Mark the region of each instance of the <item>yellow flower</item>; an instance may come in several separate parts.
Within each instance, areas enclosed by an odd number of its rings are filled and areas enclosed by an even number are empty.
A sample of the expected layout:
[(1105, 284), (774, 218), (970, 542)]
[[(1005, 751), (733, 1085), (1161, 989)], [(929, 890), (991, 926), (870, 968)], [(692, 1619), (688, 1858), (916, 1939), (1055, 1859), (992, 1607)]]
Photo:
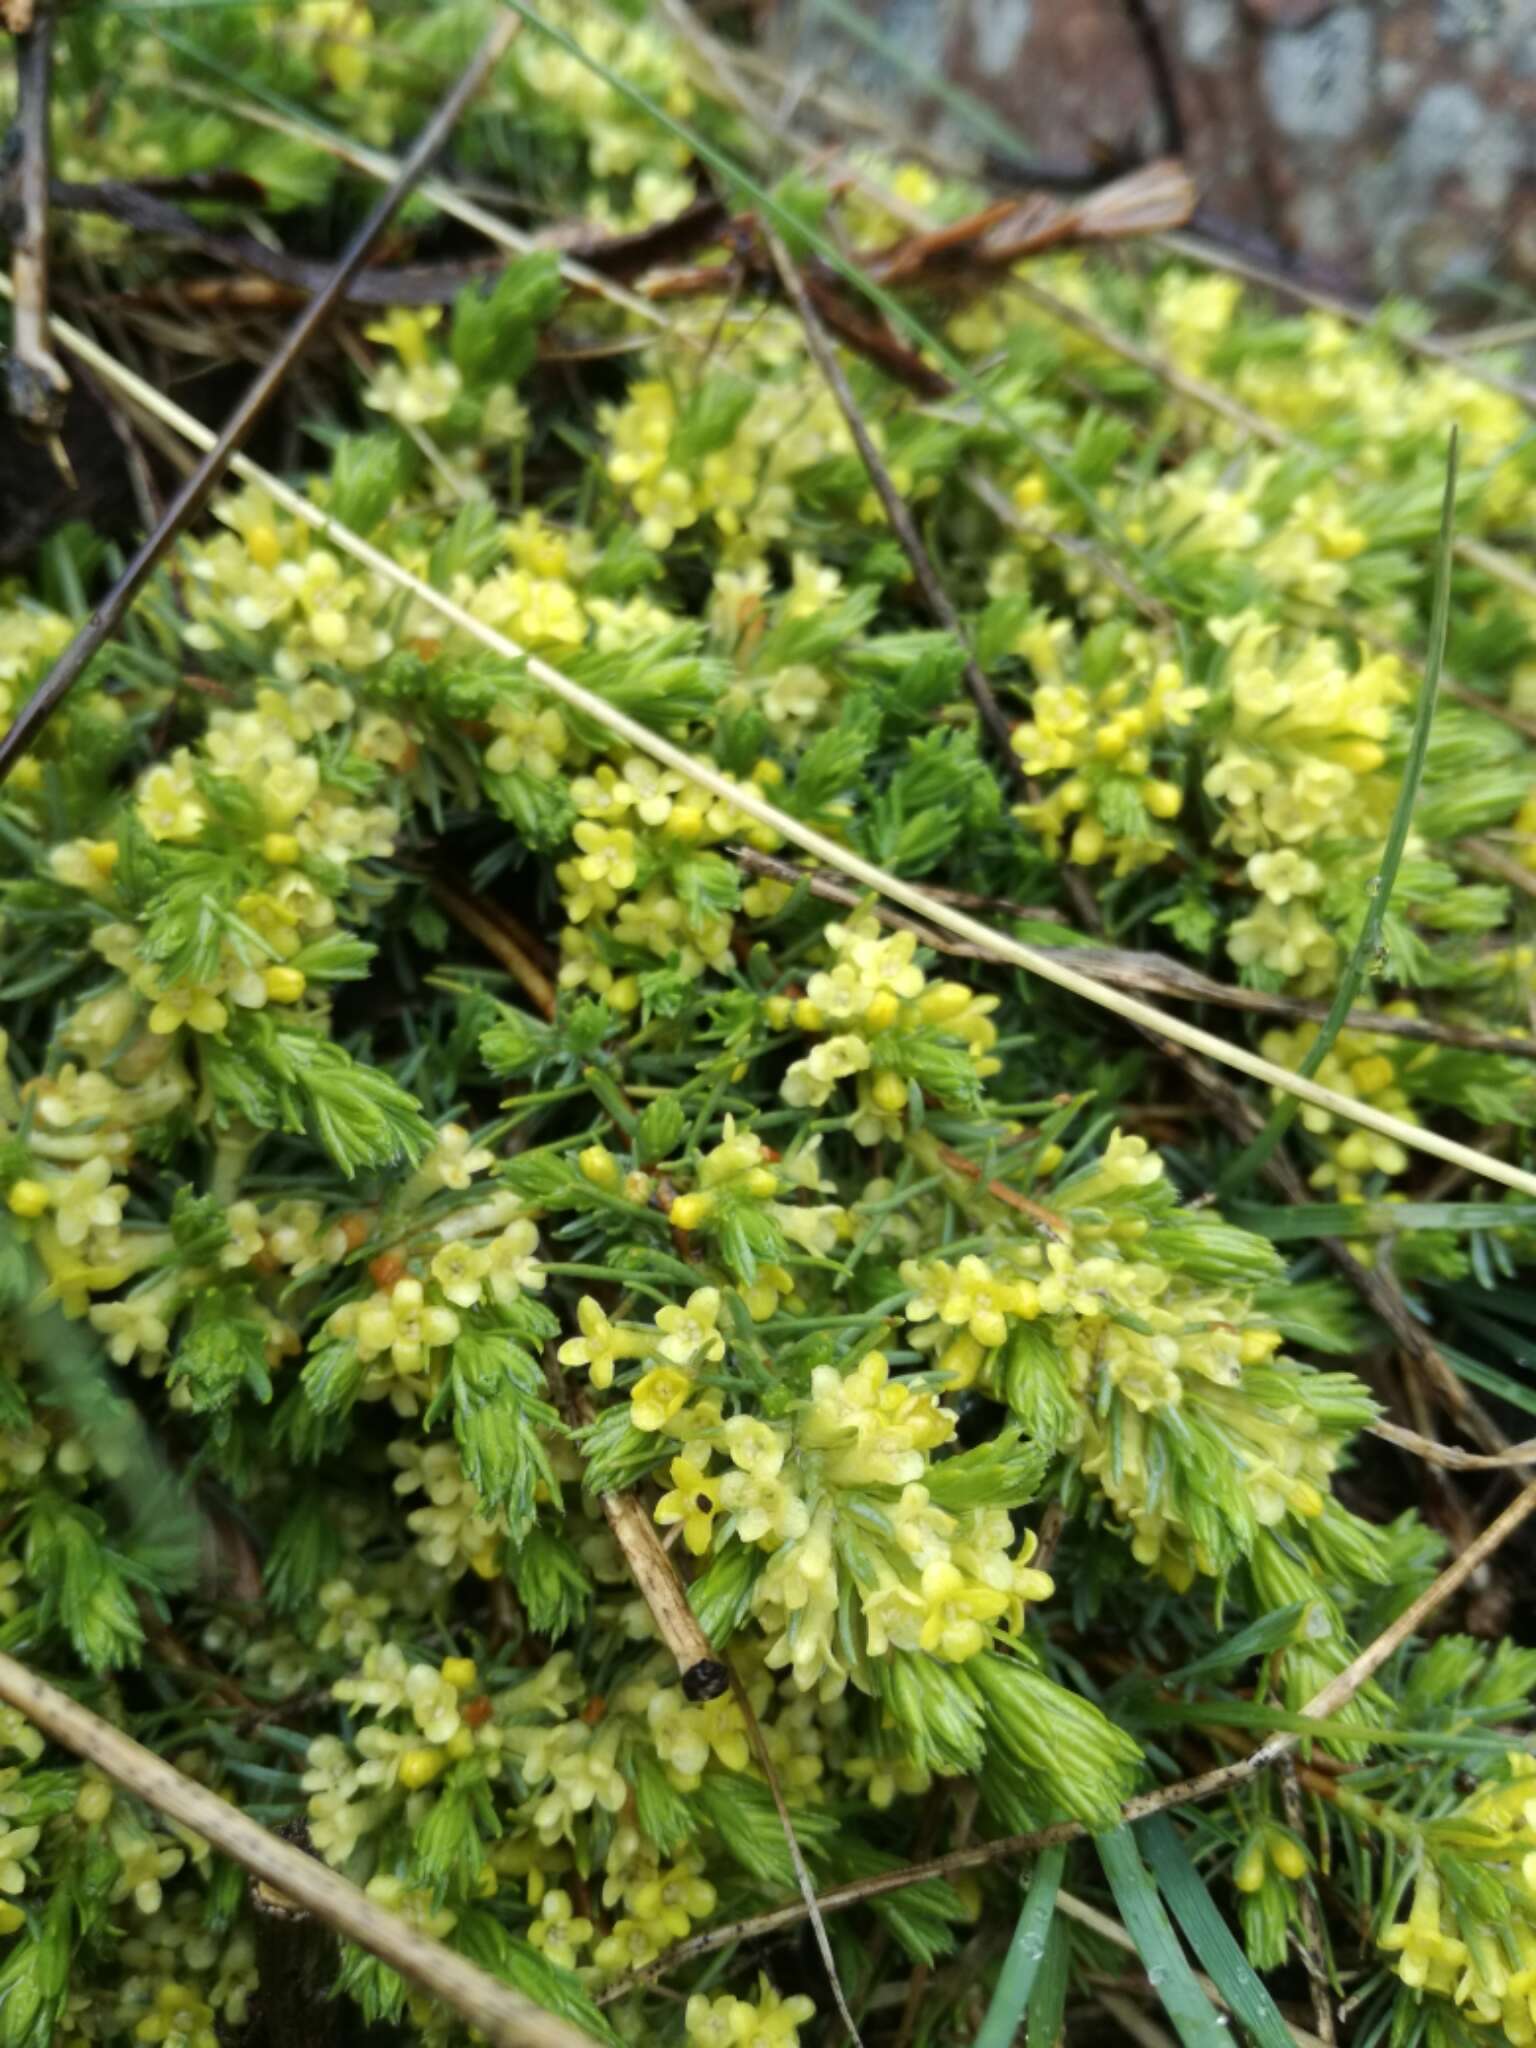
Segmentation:
[(681, 1522), (685, 1544), (692, 1554), (700, 1557), (709, 1549), (714, 1519), (721, 1507), (719, 1482), (707, 1477), (700, 1465), (685, 1457), (672, 1460), (670, 1468), (673, 1489), (657, 1503), (654, 1519), (665, 1527)]
[(159, 993), (151, 1009), (148, 1020), (150, 1031), (156, 1035), (169, 1036), (184, 1026), (206, 1035), (221, 1032), (228, 1021), (228, 1012), (214, 988), (176, 985)]
[(147, 834), (158, 842), (182, 842), (196, 839), (207, 819), (207, 809), (197, 795), (190, 760), (182, 749), (172, 759), (149, 770), (139, 781), (136, 802), (137, 815)]
[(581, 1335), (566, 1340), (560, 1347), (557, 1356), (563, 1366), (585, 1367), (595, 1388), (602, 1390), (611, 1386), (618, 1361), (643, 1354), (646, 1347), (642, 1335), (613, 1324), (594, 1297), (583, 1296), (577, 1306), (577, 1316)]
[(630, 1391), (631, 1419), (638, 1430), (656, 1432), (664, 1429), (685, 1405), (693, 1389), (693, 1383), (688, 1374), (672, 1366), (654, 1368), (643, 1376)]
[(984, 1649), (988, 1634), (986, 1624), (1000, 1619), (1009, 1604), (1006, 1595), (982, 1585), (968, 1582), (952, 1563), (935, 1563), (923, 1570), (921, 1586), (925, 1612), (920, 1633), (921, 1648), (948, 1661), (961, 1662)]
[(662, 1357), (675, 1366), (693, 1366), (717, 1362), (724, 1357), (725, 1340), (716, 1327), (722, 1298), (718, 1288), (706, 1287), (693, 1291), (685, 1305), (669, 1304), (658, 1310), (655, 1319), (656, 1328), (664, 1333), (658, 1347)]

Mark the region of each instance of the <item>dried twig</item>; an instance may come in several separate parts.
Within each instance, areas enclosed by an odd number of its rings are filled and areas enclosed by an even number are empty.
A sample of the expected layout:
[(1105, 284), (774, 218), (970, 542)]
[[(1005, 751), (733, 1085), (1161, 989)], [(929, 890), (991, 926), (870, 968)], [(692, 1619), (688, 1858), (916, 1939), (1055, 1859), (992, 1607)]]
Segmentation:
[[(400, 160), (337, 133), (312, 118), (287, 118), (247, 99), (234, 105), (173, 75), (167, 83), (184, 96), (278, 133), (297, 138), (385, 184), (399, 176)], [(513, 226), (439, 177), (423, 178), (420, 193), (447, 215), (476, 230), (495, 245), (516, 254), (526, 254), (540, 246), (538, 237)], [(672, 323), (646, 299), (567, 252), (560, 253), (561, 275), (573, 286), (611, 301), (654, 329), (666, 329)], [(182, 53), (215, 69), (205, 52), (162, 30), (163, 37)], [(681, 328), (676, 338), (693, 347), (694, 338)]]
[(625, 1492), (599, 1495), (599, 1503), (636, 1586), (657, 1625), (661, 1638), (678, 1666), (683, 1693), (690, 1702), (701, 1703), (722, 1696), (731, 1680), (727, 1666), (717, 1657), (687, 1599), (676, 1569), (662, 1544), (647, 1506), (636, 1496)]
[(1536, 896), (1536, 873), (1485, 838), (1473, 836), (1459, 841), (1456, 849), (1473, 865), (1495, 876), (1525, 894)]
[(944, 1166), (970, 1180), (983, 1184), (983, 1192), (1026, 1216), (1046, 1235), (1059, 1241), (1070, 1235), (1068, 1225), (1058, 1216), (999, 1179), (983, 1179), (982, 1169), (952, 1147), (943, 1143), (934, 1143), (934, 1154)]
[[(1343, 1708), (1395, 1652), (1442, 1606), (1536, 1509), (1536, 1486), (1533, 1482), (1463, 1551), (1405, 1611), (1299, 1711), (1304, 1719), (1325, 1720)], [(1083, 1822), (1062, 1822), (1030, 1833), (995, 1839), (830, 1889), (817, 1897), (823, 1914), (930, 1879), (940, 1879), (1080, 1838), (1090, 1832)], [(1151, 1814), (1207, 1800), (1233, 1789), (1291, 1753), (1305, 1738), (1299, 1731), (1281, 1731), (1239, 1760), (1133, 1798), (1121, 1807), (1121, 1820), (1132, 1823)], [(640, 1983), (721, 1947), (778, 1931), (805, 1916), (805, 1904), (796, 1901), (690, 1937), (663, 1954), (655, 1963), (607, 1988), (602, 2002), (621, 1996)]]
[(553, 1020), (557, 1005), (557, 988), (534, 959), (525, 936), (507, 915), (496, 912), (477, 898), (438, 879), (432, 879), (431, 891), (449, 915), (486, 948), (513, 976), (545, 1019)]
[(55, 27), (53, 0), (42, 0), (17, 27), (17, 130), (20, 152), (16, 180), (16, 222), (12, 240), (12, 282), (15, 295), (12, 345), (6, 373), (11, 410), (26, 432), (49, 443), (62, 475), (74, 481), (59, 435), (70, 379), (53, 350), (49, 321), (48, 206), (50, 166), (50, 107)]
[[(765, 222), (761, 230), (781, 283), (802, 324), (810, 352), (839, 407), (889, 523), (909, 561), (926, 604), (937, 621), (963, 651), (965, 681), (984, 728), (1004, 768), (1029, 799), (1038, 794), (1012, 747), (1011, 727), (971, 647), (965, 628), (935, 569), (913, 519), (895, 485), (854, 396), (802, 276), (776, 232)], [(1068, 891), (1084, 921), (1097, 922), (1097, 907), (1082, 875), (1069, 866), (1064, 874)]]
[(384, 1909), (324, 1863), (268, 1832), (218, 1795), (181, 1772), (10, 1657), (0, 1653), (0, 1696), (60, 1745), (85, 1758), (139, 1799), (197, 1834), (249, 1872), (409, 1978), (503, 2048), (592, 2048), (588, 2035), (534, 2005), (478, 1967)]
[(490, 29), (465, 70), (426, 125), (392, 183), (358, 229), (324, 285), (290, 329), (195, 470), (109, 592), (21, 710), (0, 744), (0, 781), (35, 738), (89, 662), (111, 636), (161, 560), (204, 504), (308, 343), (333, 312), (389, 222), (445, 142), (458, 119), (520, 28), (520, 19), (508, 10), (499, 10)]
[(796, 1879), (838, 2013), (855, 2048), (862, 2048), (862, 2041), (844, 1992), (816, 1896), (814, 1882), (801, 1849), (773, 1762), (752, 1704), (738, 1673), (731, 1667), (729, 1673), (730, 1687), (742, 1717), (754, 1756), (767, 1783), (784, 1835)]
[[(1318, 2034), (1326, 2048), (1334, 2048), (1336, 2032), (1323, 1922), (1316, 1895), (1310, 1882), (1304, 1879), (1299, 1890), (1299, 1904), (1303, 1938), (1302, 1953), (1307, 1973)], [(1282, 1800), (1288, 1824), (1297, 1837), (1305, 1839), (1305, 1817), (1295, 1759), (1289, 1756), (1281, 1760), (1279, 1775)]]
[[(732, 1679), (727, 1665), (717, 1656), (689, 1602), (676, 1568), (659, 1536), (651, 1512), (636, 1494), (615, 1492), (598, 1495), (599, 1504), (638, 1591), (647, 1606), (662, 1641), (677, 1663), (685, 1697), (696, 1704), (723, 1696)], [(552, 1397), (573, 1428), (588, 1427), (594, 1418), (588, 1395), (565, 1380), (557, 1364), (548, 1360), (546, 1373)]]
[(1147, 0), (1122, 0), (1123, 10), (1140, 49), (1159, 116), (1162, 148), (1171, 155), (1182, 155), (1185, 145), (1185, 136), (1176, 78), (1160, 23)]
[(1494, 1453), (1473, 1453), (1455, 1446), (1444, 1445), (1413, 1430), (1382, 1419), (1369, 1426), (1369, 1433), (1412, 1453), (1428, 1463), (1452, 1470), (1477, 1471), (1512, 1470), (1536, 1466), (1536, 1438), (1525, 1439)]
[[(53, 206), (65, 212), (98, 213), (148, 233), (187, 243), (205, 257), (308, 296), (327, 287), (333, 267), (327, 262), (291, 255), (254, 236), (217, 230), (140, 183), (105, 179), (90, 185), (55, 181), (49, 190)], [(627, 235), (606, 235), (580, 228), (583, 239), (576, 244), (546, 234), (520, 237), (529, 249), (547, 249), (580, 258), (584, 266), (608, 279), (632, 276), (717, 236), (726, 221), (725, 211), (718, 201), (708, 199), (692, 203), (679, 216), (654, 228)], [(368, 267), (347, 284), (347, 302), (365, 305), (438, 305), (451, 303), (466, 286), (495, 277), (503, 266), (500, 258), (489, 256), (463, 260)], [(187, 287), (171, 282), (158, 290), (173, 300)]]

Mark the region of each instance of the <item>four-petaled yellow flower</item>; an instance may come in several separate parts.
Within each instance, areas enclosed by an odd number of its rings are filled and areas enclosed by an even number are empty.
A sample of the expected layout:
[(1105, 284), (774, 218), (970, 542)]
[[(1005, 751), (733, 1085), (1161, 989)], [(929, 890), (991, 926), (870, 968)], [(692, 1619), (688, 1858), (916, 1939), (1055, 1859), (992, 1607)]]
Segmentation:
[(700, 1557), (709, 1549), (714, 1519), (721, 1509), (719, 1481), (707, 1477), (702, 1467), (685, 1456), (672, 1460), (670, 1471), (673, 1487), (657, 1504), (654, 1518), (663, 1526), (682, 1523), (684, 1543), (692, 1554)]

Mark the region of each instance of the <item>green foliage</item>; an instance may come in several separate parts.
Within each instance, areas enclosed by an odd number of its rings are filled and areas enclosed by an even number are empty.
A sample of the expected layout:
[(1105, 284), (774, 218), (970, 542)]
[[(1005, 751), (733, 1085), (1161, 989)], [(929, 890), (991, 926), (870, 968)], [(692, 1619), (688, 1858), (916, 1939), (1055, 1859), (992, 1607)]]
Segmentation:
[[(907, 2034), (942, 2048), (978, 2041), (1085, 2027), (1125, 1954), (1054, 1909), (1062, 1888), (1118, 1919), (1183, 2041), (1219, 2038), (1196, 1963), (1250, 2038), (1279, 2039), (1265, 1987), (1320, 1923), (1353, 2038), (1400, 2048), (1529, 2035), (1528, 1741), (1536, 1652), (1447, 1632), (1354, 1682), (1360, 1653), (1433, 1578), (1446, 1544), (1396, 1498), (1400, 1449), (1359, 1440), (1395, 1399), (1405, 1315), (1490, 1412), (1437, 1379), (1414, 1426), (1483, 1447), (1533, 1414), (1532, 1213), (1497, 1177), (1532, 1164), (1531, 963), (1523, 887), (1536, 761), (1519, 720), (1532, 648), (1517, 598), (1536, 483), (1522, 406), (1467, 365), (1414, 355), (1400, 309), (1365, 327), (1281, 310), (1151, 251), (1136, 265), (1036, 256), (1029, 313), (924, 247), (911, 209), (973, 251), (986, 190), (871, 150), (855, 184), (753, 174), (758, 140), (647, 9), (549, 18), (529, 0), (523, 31), (455, 130), (453, 177), (550, 245), (492, 264), (424, 186), (393, 229), (402, 304), (367, 308), (357, 369), (289, 390), (293, 482), (376, 551), (367, 568), (258, 477), (215, 498), (7, 784), (0, 815), (8, 1038), (0, 1084), (0, 1639), (103, 1713), (596, 2041), (808, 2039), (828, 2025), (820, 1982), (726, 1930), (799, 1892), (772, 1775), (820, 1888), (898, 1876), (918, 1844), (1069, 1825), (1020, 1900), (1003, 1872), (887, 1887), (839, 1911), (831, 1935), (854, 2008), (883, 2013), (898, 1965)], [(193, 10), (186, 26), (92, 3), (61, 20), (56, 115), (87, 180), (186, 180), (208, 225), (247, 230), (250, 176), (289, 249), (324, 250), (372, 194), (352, 145), (404, 150), (483, 29), (486, 8), (323, 3), (273, 33), (243, 6)], [(285, 1988), (242, 1878), (1, 1714), (0, 2042), (232, 2039)], [(1212, 1087), (1197, 1064), (799, 864), (793, 822), (1117, 983), (1180, 989), (1205, 1027), (1335, 1091), (1285, 1132), (1284, 1189), (1223, 1202), (1291, 1112), (1244, 1077)], [(764, 295), (742, 222), (713, 231), (700, 178), (786, 238), (962, 631), (941, 630), (788, 300)], [(0, 683), (20, 703), (110, 582), (118, 536), (74, 522), (0, 596)], [(1288, 1810), (1277, 1773), (1255, 1773), (1131, 1837), (1126, 1800), (1306, 1725), (1330, 1795)], [(180, 245), (79, 238), (61, 215), (53, 246), (68, 291), (94, 299), (182, 289)], [(320, 1969), (364, 2023), (411, 2040), (437, 2026), (386, 1961), (349, 1948)], [(672, 1573), (735, 1686), (694, 1701), (657, 1577)], [(1442, 1185), (1414, 1130), (1489, 1146), (1484, 1173)], [(1204, 415), (1203, 386), (1275, 421), (1281, 446)], [(1412, 1005), (1421, 1039), (1348, 1024), (1366, 1006)], [(1013, 734), (998, 761), (966, 649)], [(880, 28), (826, 0), (839, 32), (892, 55)], [(910, 386), (909, 346), (953, 388), (933, 403)], [(452, 600), (452, 620), (385, 573), (392, 562)], [(1442, 631), (1463, 697), (1434, 703)], [(1302, 1712), (1346, 1673), (1353, 1691), (1313, 1726)], [(1244, 988), (1282, 995), (1285, 1024), (1243, 1009)], [(1364, 1104), (1403, 1122), (1396, 1139), (1355, 1127)], [(546, 663), (598, 700), (576, 713)]]

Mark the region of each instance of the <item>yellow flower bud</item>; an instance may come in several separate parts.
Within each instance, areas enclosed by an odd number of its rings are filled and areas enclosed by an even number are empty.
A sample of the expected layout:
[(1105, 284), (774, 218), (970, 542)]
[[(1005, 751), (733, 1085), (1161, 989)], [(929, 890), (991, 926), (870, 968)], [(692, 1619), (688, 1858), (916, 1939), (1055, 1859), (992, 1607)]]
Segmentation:
[(398, 1768), (398, 1782), (408, 1790), (422, 1789), (433, 1781), (442, 1771), (447, 1760), (443, 1749), (422, 1746), (408, 1750), (401, 1757)]
[(91, 866), (104, 877), (112, 873), (119, 859), (120, 849), (116, 841), (86, 841), (87, 857)]
[(622, 1171), (616, 1158), (606, 1147), (599, 1144), (586, 1147), (578, 1156), (579, 1170), (590, 1183), (606, 1189), (616, 1189), (622, 1181)]
[(895, 1023), (900, 1011), (900, 1000), (889, 990), (881, 989), (872, 996), (866, 1009), (865, 1020), (870, 1030), (876, 1032), (885, 1030)]
[(815, 1031), (822, 1028), (823, 1017), (819, 1007), (807, 998), (801, 998), (794, 1005), (793, 1020), (797, 1027), (804, 1031)]
[(500, 1569), (500, 1544), (493, 1543), (487, 1545), (469, 1559), (471, 1570), (483, 1580), (489, 1581), (497, 1577)]
[(1365, 739), (1353, 739), (1339, 743), (1334, 755), (1341, 765), (1360, 775), (1371, 773), (1382, 765), (1385, 752), (1379, 744)]
[(488, 1898), (495, 1895), (499, 1887), (499, 1879), (493, 1866), (488, 1862), (481, 1866), (476, 1875), (473, 1888), (475, 1896), (482, 1898)]
[(281, 1005), (297, 1002), (304, 995), (307, 985), (306, 977), (301, 970), (285, 965), (274, 965), (264, 970), (263, 979), (270, 1000)]
[(1161, 820), (1168, 820), (1178, 816), (1182, 802), (1182, 792), (1177, 784), (1164, 780), (1155, 779), (1145, 782), (1141, 787), (1141, 794), (1144, 805), (1152, 816)]
[(678, 1230), (689, 1231), (697, 1228), (708, 1216), (713, 1206), (712, 1197), (704, 1191), (688, 1192), (677, 1197), (668, 1209), (668, 1222)]
[(1065, 1156), (1064, 1148), (1054, 1142), (1045, 1146), (1040, 1153), (1037, 1164), (1037, 1170), (1043, 1174), (1051, 1173), (1061, 1164)]
[(1300, 1846), (1288, 1835), (1276, 1833), (1269, 1838), (1269, 1858), (1282, 1876), (1292, 1881), (1298, 1881), (1306, 1875), (1308, 1864), (1306, 1856)]
[(672, 809), (665, 822), (664, 830), (670, 836), (687, 841), (697, 839), (704, 830), (705, 822), (703, 814), (694, 804), (676, 804)]
[(462, 1726), (457, 1729), (444, 1746), (445, 1756), (454, 1761), (462, 1761), (473, 1755), (475, 1746), (473, 1733), (469, 1728)]
[(476, 1685), (478, 1678), (477, 1666), (473, 1659), (462, 1657), (445, 1658), (440, 1667), (440, 1675), (458, 1691), (468, 1691)]
[(944, 980), (925, 989), (918, 1002), (920, 1013), (926, 1022), (937, 1024), (953, 1020), (969, 1008), (972, 998), (972, 991), (962, 983)]
[(25, 1923), (25, 1915), (22, 1910), (9, 1900), (0, 1901), (0, 1934), (9, 1934), (16, 1931)]
[(281, 866), (292, 865), (299, 859), (301, 849), (297, 838), (289, 832), (272, 831), (265, 835), (261, 844), (261, 853), (266, 860), (273, 865)]
[(9, 1209), (16, 1216), (29, 1219), (43, 1215), (50, 1206), (51, 1198), (47, 1185), (37, 1179), (23, 1178), (14, 1182), (9, 1191), (7, 1199)]
[(33, 793), (42, 786), (42, 766), (34, 756), (25, 756), (16, 762), (10, 773), (10, 784), (12, 789), (24, 793)]
[(1238, 1889), (1246, 1893), (1256, 1893), (1264, 1883), (1266, 1864), (1264, 1846), (1261, 1839), (1255, 1838), (1249, 1841), (1237, 1859), (1233, 1871), (1233, 1880)]
[(74, 1816), (87, 1825), (95, 1825), (105, 1820), (111, 1811), (114, 1801), (113, 1786), (100, 1778), (86, 1778), (82, 1783), (74, 1805)]
[(1350, 1080), (1361, 1095), (1367, 1096), (1377, 1094), (1392, 1084), (1395, 1074), (1391, 1061), (1383, 1055), (1377, 1054), (1356, 1061), (1349, 1069)]
[(871, 1096), (877, 1108), (887, 1114), (896, 1114), (906, 1106), (908, 1098), (908, 1084), (903, 1077), (887, 1070), (875, 1076), (871, 1088)]
[(1102, 856), (1105, 845), (1105, 834), (1097, 819), (1085, 816), (1079, 823), (1074, 832), (1070, 849), (1070, 859), (1081, 864), (1090, 864)]
[(245, 536), (247, 552), (251, 559), (258, 567), (269, 571), (275, 568), (282, 558), (282, 544), (276, 529), (269, 523), (263, 522), (248, 529)]

